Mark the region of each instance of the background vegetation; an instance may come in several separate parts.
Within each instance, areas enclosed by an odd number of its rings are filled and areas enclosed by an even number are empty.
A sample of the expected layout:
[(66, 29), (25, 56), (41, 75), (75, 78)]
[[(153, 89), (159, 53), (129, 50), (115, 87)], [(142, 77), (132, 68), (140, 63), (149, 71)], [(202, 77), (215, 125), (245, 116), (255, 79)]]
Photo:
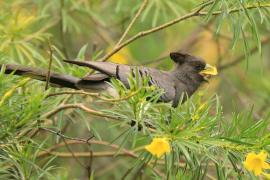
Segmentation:
[[(184, 51), (201, 57), (211, 64), (216, 64), (220, 75), (206, 84), (187, 102), (175, 109), (171, 108), (169, 104), (155, 103), (161, 90), (139, 86), (136, 80), (130, 78), (131, 89), (127, 90), (116, 80), (112, 80), (112, 86), (118, 90), (121, 97), (114, 99), (106, 94), (88, 93), (50, 87), (45, 91), (45, 83), (25, 78), (0, 73), (0, 179), (150, 179), (242, 179), (259, 179), (242, 166), (248, 152), (270, 151), (269, 127), (270, 103), (270, 66), (269, 55), (270, 2), (266, 0), (232, 0), (228, 1), (220, 0), (199, 1), (191, 0), (109, 0), (105, 1), (97, 0), (10, 0), (0, 2), (0, 64), (13, 63), (37, 67), (48, 68), (51, 60), (53, 71), (81, 76), (85, 75), (89, 69), (67, 65), (61, 61), (65, 59), (73, 59), (105, 61), (153, 67), (165, 70), (172, 68), (173, 64), (168, 55), (170, 51)], [(153, 137), (169, 137), (172, 151), (164, 157), (158, 159), (145, 151), (144, 146), (151, 142)], [(153, 102), (146, 101), (147, 97), (153, 97)], [(130, 126), (131, 121), (135, 122), (136, 126)]]

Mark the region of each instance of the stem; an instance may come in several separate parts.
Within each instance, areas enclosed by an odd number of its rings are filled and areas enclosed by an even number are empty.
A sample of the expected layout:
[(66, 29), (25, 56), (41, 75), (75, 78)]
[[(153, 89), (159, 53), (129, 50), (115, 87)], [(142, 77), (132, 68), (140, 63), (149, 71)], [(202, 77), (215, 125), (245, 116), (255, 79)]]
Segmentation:
[[(109, 59), (112, 56), (119, 51), (124, 47), (128, 45), (134, 41), (138, 39), (153, 33), (164, 29), (171, 26), (175, 24), (183, 21), (187, 19), (189, 19), (193, 17), (204, 16), (208, 15), (209, 12), (201, 12), (202, 9), (211, 4), (212, 1), (210, 1), (210, 2), (202, 5), (202, 6), (198, 8), (198, 10), (193, 11), (185, 15), (179, 17), (175, 19), (156, 27), (148, 30), (142, 31), (133, 36), (125, 41), (115, 48), (110, 52), (106, 55), (98, 60), (99, 61), (105, 61)], [(251, 5), (244, 8), (248, 9), (252, 9), (260, 7), (270, 7), (270, 4), (265, 4), (263, 5), (257, 6), (255, 5)], [(235, 8), (237, 9), (232, 9), (227, 12), (229, 14), (235, 13), (244, 10), (241, 8)], [(212, 13), (212, 16), (215, 16), (223, 13), (223, 11), (216, 11)]]
[(72, 109), (77, 108), (83, 110), (88, 113), (91, 114), (102, 117), (109, 118), (115, 120), (119, 120), (121, 119), (111, 116), (107, 115), (99, 111), (94, 110), (87, 107), (82, 104), (64, 104), (66, 105), (61, 105), (51, 111), (50, 111), (41, 117), (44, 118), (49, 118), (54, 115), (63, 110), (68, 109)]
[(145, 8), (147, 4), (148, 0), (144, 0), (136, 14), (132, 20), (123, 34), (115, 46), (115, 48), (119, 46), (122, 42), (126, 36), (127, 34), (128, 33), (135, 22), (141, 14)]
[(49, 62), (47, 75), (46, 80), (45, 90), (47, 90), (49, 86), (50, 78), (51, 71), (52, 61), (53, 57), (52, 59), (53, 53), (53, 51), (50, 39), (48, 43), (49, 45)]

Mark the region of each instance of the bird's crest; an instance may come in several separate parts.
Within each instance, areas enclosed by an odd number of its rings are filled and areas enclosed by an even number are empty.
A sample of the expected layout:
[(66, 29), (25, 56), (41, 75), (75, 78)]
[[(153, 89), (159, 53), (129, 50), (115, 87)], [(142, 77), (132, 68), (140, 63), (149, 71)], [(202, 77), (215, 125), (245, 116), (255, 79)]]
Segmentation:
[(182, 64), (184, 63), (189, 55), (185, 53), (176, 52), (172, 52), (171, 54), (170, 52), (170, 57), (175, 63)]

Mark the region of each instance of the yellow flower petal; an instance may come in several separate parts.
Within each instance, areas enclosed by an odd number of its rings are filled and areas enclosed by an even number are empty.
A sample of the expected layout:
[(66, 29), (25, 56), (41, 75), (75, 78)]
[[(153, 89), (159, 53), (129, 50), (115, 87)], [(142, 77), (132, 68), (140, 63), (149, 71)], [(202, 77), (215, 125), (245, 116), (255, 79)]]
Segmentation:
[(254, 170), (253, 170), (255, 175), (258, 176), (262, 173), (262, 168), (260, 167), (255, 167)]
[(267, 158), (267, 153), (266, 151), (262, 151), (258, 154), (256, 154), (253, 152), (249, 153), (246, 157), (246, 159), (244, 163), (243, 163), (245, 168), (250, 171), (253, 172), (254, 172), (255, 175), (258, 176), (262, 174), (264, 169), (270, 169), (270, 165), (266, 162), (265, 162)]
[(250, 171), (252, 171), (252, 167), (249, 165), (251, 164), (245, 161), (244, 163), (243, 163), (245, 168)]
[(263, 163), (263, 168), (266, 169), (270, 169), (270, 165), (266, 162)]
[(261, 160), (265, 161), (267, 158), (267, 152), (265, 151), (261, 151), (258, 155), (261, 159)]
[(198, 120), (200, 117), (197, 113), (193, 114), (192, 113), (191, 119), (194, 121)]
[[(110, 56), (110, 60), (109, 61), (114, 63), (123, 64), (128, 64), (128, 59), (130, 59), (130, 54), (128, 49), (126, 48), (122, 48), (124, 49), (120, 49), (122, 50), (116, 53), (111, 57)], [(111, 48), (109, 48), (108, 47), (107, 52), (109, 52), (113, 49)]]
[(150, 144), (144, 147), (148, 151), (153, 155), (157, 156), (158, 158), (162, 156), (163, 154), (168, 153), (169, 153), (171, 149), (170, 150), (170, 145), (167, 138), (154, 138)]
[(252, 152), (248, 154), (244, 163), (245, 168), (249, 170), (250, 171), (252, 171), (253, 167), (252, 159), (253, 160), (254, 158), (255, 160), (256, 154)]

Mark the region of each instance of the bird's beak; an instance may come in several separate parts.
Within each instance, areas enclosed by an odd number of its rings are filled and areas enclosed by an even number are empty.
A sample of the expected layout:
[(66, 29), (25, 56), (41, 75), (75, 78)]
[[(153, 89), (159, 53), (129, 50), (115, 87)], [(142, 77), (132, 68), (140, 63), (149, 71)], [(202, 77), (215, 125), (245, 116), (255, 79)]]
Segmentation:
[(210, 64), (206, 64), (205, 69), (201, 71), (200, 72), (199, 74), (203, 76), (205, 80), (208, 80), (210, 77), (218, 74), (217, 69), (215, 66), (211, 66)]

